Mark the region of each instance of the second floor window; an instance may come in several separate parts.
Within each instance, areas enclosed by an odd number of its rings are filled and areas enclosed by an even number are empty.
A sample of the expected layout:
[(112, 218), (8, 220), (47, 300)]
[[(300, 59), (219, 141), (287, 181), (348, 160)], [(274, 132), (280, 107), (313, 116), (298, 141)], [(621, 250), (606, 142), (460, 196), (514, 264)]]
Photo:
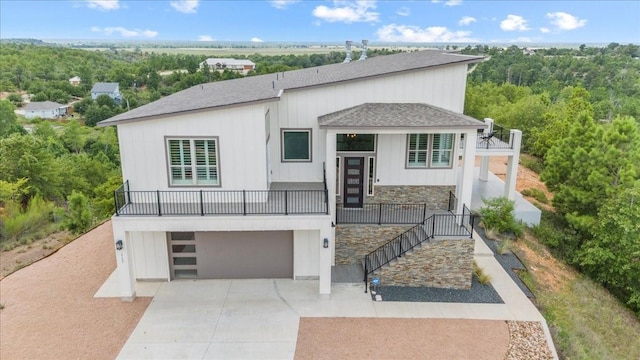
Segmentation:
[(283, 129), (281, 133), (282, 149), (282, 162), (311, 162), (311, 129)]
[(218, 158), (217, 139), (167, 139), (169, 162), (169, 182), (171, 186), (199, 185), (208, 186), (214, 186), (219, 185), (219, 171)]

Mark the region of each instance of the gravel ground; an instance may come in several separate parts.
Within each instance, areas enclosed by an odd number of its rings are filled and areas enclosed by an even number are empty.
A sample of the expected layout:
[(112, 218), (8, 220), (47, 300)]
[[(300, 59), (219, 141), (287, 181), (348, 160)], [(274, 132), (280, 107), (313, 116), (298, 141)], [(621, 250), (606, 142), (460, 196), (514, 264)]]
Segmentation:
[(505, 360), (519, 360), (523, 359), (532, 360), (552, 360), (554, 358), (548, 346), (541, 323), (537, 322), (526, 322), (508, 321), (510, 337), (510, 342), (508, 351)]
[[(445, 302), (468, 303), (495, 303), (500, 304), (504, 303), (500, 296), (490, 284), (484, 285), (480, 284), (474, 275), (472, 282), (471, 290), (464, 290), (448, 289), (428, 287), (411, 287), (389, 286), (379, 286), (377, 294), (381, 295), (383, 301), (423, 302)], [(372, 300), (375, 300), (375, 296), (372, 292)]]
[(445, 359), (504, 360), (509, 347), (509, 328), (505, 321), (448, 319), (402, 319), (362, 318), (301, 318), (295, 355), (295, 360), (352, 359), (429, 359), (434, 360)]
[(509, 251), (503, 254), (499, 254), (497, 250), (498, 244), (496, 241), (487, 239), (483, 228), (479, 227), (475, 229), (478, 234), (493, 252), (496, 259), (516, 284), (528, 298), (532, 299), (535, 296), (519, 277), (516, 271), (524, 271), (526, 268), (517, 256), (513, 252)]
[(151, 298), (139, 298), (129, 304), (116, 298), (93, 299), (94, 294), (115, 268), (111, 224), (110, 220), (65, 246), (55, 253), (0, 280), (0, 303), (5, 306), (0, 312), (0, 359), (114, 359), (138, 322), (150, 302)]

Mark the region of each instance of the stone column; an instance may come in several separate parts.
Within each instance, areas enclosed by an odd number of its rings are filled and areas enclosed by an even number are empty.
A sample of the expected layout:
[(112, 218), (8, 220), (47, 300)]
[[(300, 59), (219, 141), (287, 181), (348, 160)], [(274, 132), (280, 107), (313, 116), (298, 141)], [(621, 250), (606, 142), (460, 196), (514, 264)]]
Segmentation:
[(519, 130), (510, 130), (510, 139), (513, 151), (513, 155), (508, 157), (506, 177), (505, 178), (505, 183), (504, 196), (511, 200), (515, 200), (516, 186), (516, 182), (518, 170), (519, 158), (522, 139), (522, 132)]

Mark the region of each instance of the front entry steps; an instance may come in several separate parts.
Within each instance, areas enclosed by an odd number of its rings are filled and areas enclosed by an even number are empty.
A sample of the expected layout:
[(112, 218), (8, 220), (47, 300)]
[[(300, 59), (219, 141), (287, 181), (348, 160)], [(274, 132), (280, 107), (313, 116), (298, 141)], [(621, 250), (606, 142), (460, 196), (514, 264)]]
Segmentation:
[(350, 265), (337, 265), (332, 267), (332, 282), (337, 283), (361, 283), (364, 276), (364, 270), (362, 265), (358, 264), (354, 264)]

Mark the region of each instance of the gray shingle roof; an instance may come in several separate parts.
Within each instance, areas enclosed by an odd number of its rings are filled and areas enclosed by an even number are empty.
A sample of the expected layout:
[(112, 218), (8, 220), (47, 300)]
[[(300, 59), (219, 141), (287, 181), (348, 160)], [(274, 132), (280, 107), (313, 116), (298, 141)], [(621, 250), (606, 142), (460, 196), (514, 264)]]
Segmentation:
[(395, 73), (451, 64), (471, 63), (481, 61), (483, 57), (447, 53), (437, 50), (424, 50), (369, 58), (364, 61), (356, 61), (277, 73), (209, 83), (198, 85), (171, 95), (135, 109), (100, 122), (99, 126), (107, 126), (122, 122), (203, 109), (268, 100), (277, 100), (283, 91), (314, 86), (318, 86), (379, 76)]
[(29, 111), (43, 111), (61, 108), (62, 107), (67, 107), (67, 105), (60, 104), (56, 102), (46, 101), (42, 102), (31, 102), (26, 105), (24, 110)]
[(99, 82), (94, 84), (91, 90), (91, 93), (111, 93), (118, 89), (119, 83), (111, 83)]
[(436, 128), (440, 127), (485, 128), (485, 123), (471, 117), (438, 107), (421, 103), (367, 103), (318, 117), (319, 128), (392, 128), (423, 127)]

